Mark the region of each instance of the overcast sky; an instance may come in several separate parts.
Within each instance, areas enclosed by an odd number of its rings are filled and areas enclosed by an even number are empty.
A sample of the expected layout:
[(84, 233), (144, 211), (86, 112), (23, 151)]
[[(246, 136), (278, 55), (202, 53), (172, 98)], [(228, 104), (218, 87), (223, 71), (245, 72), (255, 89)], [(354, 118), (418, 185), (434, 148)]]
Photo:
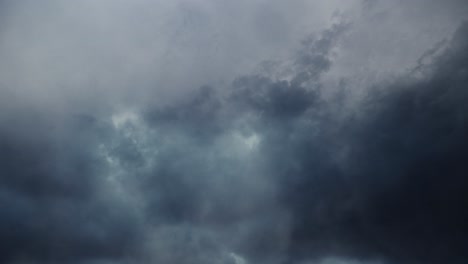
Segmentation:
[(468, 136), (468, 3), (463, 0), (326, 0), (90, 0), (70, 1), (0, 0), (0, 262), (8, 264), (147, 264), (462, 264), (468, 259)]

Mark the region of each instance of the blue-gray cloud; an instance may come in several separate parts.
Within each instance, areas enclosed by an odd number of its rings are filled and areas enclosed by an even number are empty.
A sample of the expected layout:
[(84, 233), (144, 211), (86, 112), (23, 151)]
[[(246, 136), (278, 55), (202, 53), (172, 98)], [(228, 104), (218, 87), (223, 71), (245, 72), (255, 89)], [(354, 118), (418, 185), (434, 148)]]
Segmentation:
[[(394, 59), (403, 65), (396, 71), (378, 55), (367, 54), (367, 48), (380, 53), (379, 47), (386, 46), (395, 49), (406, 40), (387, 43), (381, 33), (376, 40), (364, 38), (363, 31), (374, 28), (370, 21), (384, 21), (384, 28), (402, 29), (388, 24), (389, 17), (407, 17), (399, 13), (402, 7), (367, 0), (360, 12), (367, 14), (362, 20), (337, 14), (335, 22), (320, 32), (305, 38), (290, 59), (279, 58), (262, 64), (270, 68), (240, 75), (232, 81), (218, 82), (212, 80), (230, 75), (223, 70), (199, 88), (177, 90), (177, 97), (157, 97), (159, 87), (166, 83), (137, 67), (139, 56), (115, 57), (103, 51), (99, 43), (77, 50), (86, 59), (73, 61), (65, 70), (60, 68), (62, 57), (47, 53), (41, 41), (55, 39), (62, 26), (44, 28), (36, 46), (18, 45), (18, 54), (10, 54), (24, 29), (1, 26), (2, 34), (10, 39), (0, 43), (1, 56), (14, 64), (10, 70), (16, 77), (5, 77), (1, 87), (0, 140), (0, 263), (230, 263), (461, 263), (468, 257), (464, 249), (468, 243), (466, 179), (467, 120), (468, 46), (468, 25), (454, 18), (450, 25), (459, 27), (452, 36), (446, 36), (420, 49), (410, 68), (402, 58)], [(256, 30), (264, 30), (255, 41), (292, 48), (277, 35), (292, 28), (292, 13), (283, 14), (279, 11), (282, 4), (269, 5), (254, 3)], [(186, 12), (183, 20), (170, 23), (188, 23), (202, 35), (191, 35), (177, 25), (173, 35), (179, 49), (186, 38), (202, 46), (210, 42), (203, 30), (218, 13), (209, 11), (212, 5), (182, 1), (174, 7), (169, 4), (164, 8)], [(147, 54), (147, 46), (136, 49), (133, 42), (122, 41), (116, 50)], [(196, 88), (206, 75), (198, 73), (176, 84), (183, 86), (192, 83)], [(121, 69), (101, 59), (129, 60), (132, 69)], [(54, 74), (43, 71), (36, 65), (25, 66), (33, 54)], [(393, 74), (367, 82), (360, 79), (381, 70)], [(160, 64), (142, 63), (158, 72), (169, 72), (180, 65), (177, 58), (167, 70), (155, 69)], [(450, 1), (444, 6), (449, 10), (466, 8), (462, 2)], [(50, 2), (44, 12), (53, 7), (74, 13), (65, 6)], [(362, 63), (367, 66), (343, 72), (343, 66)], [(126, 32), (125, 23), (115, 24), (107, 29)], [(111, 12), (127, 14), (120, 3)], [(294, 5), (294, 12), (307, 5), (298, 0)], [(57, 46), (66, 50), (68, 34)], [(90, 17), (102, 17), (99, 9), (90, 11)], [(180, 54), (191, 54), (200, 60), (186, 46)], [(81, 19), (71, 23), (83, 31)], [(74, 90), (76, 83), (87, 86), (81, 91)], [(71, 73), (79, 65), (91, 67)], [(22, 71), (33, 75), (19, 80)], [(69, 87), (60, 88), (64, 80), (70, 80)], [(134, 29), (135, 20), (124, 20)], [(110, 20), (102, 19), (98, 24), (104, 26)], [(415, 25), (426, 20), (421, 14)], [(92, 60), (93, 54), (99, 57), (99, 63)], [(109, 65), (110, 73), (100, 66)], [(369, 69), (381, 64), (383, 69)], [(262, 49), (251, 43), (253, 50)], [(81, 57), (66, 53), (69, 58)], [(135, 32), (137, 38), (146, 35)], [(268, 27), (271, 19), (275, 28)]]

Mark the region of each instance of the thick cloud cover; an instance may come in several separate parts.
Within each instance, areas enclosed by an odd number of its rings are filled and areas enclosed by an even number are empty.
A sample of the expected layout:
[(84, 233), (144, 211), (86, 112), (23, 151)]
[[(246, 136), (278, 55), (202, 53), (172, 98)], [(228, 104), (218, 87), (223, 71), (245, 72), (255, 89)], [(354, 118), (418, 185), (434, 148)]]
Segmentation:
[(257, 1), (222, 2), (206, 1), (101, 1), (75, 2), (49, 1), (39, 4), (33, 1), (2, 1), (0, 53), (0, 219), (0, 262), (9, 264), (30, 263), (178, 263), (182, 264), (215, 263), (236, 264), (259, 263), (297, 264), (420, 263), (464, 263), (468, 256), (468, 188), (467, 171), (468, 127), (468, 22), (463, 22), (468, 6), (462, 1), (414, 1), (410, 3), (395, 1), (332, 1), (327, 4), (296, 0), (290, 3)]

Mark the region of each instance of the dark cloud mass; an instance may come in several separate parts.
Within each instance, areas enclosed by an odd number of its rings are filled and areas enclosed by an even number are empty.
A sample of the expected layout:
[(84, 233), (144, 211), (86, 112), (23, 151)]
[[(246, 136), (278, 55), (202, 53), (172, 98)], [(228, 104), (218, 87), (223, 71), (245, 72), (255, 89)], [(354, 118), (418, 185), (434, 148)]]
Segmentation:
[[(297, 144), (287, 156), (293, 156), (293, 160), (298, 163), (297, 168), (292, 168), (283, 176), (295, 179), (286, 191), (286, 200), (292, 208), (296, 224), (293, 233), (293, 250), (298, 250), (304, 254), (342, 253), (347, 255), (368, 256), (389, 259), (397, 263), (463, 263), (466, 259), (467, 216), (465, 209), (467, 205), (466, 154), (467, 116), (466, 101), (468, 25), (464, 23), (457, 31), (448, 48), (422, 71), (423, 77), (407, 76), (391, 82), (384, 90), (365, 99), (364, 105), (359, 113), (338, 125), (332, 124), (332, 132), (326, 130), (313, 140), (305, 136), (297, 142), (282, 141), (288, 145)], [(338, 151), (344, 152), (337, 165), (336, 156)]]
[[(322, 264), (465, 263), (468, 257), (468, 38), (467, 5), (462, 1), (414, 1), (410, 3), (395, 1), (333, 1), (323, 4), (294, 0), (288, 10), (281, 2), (243, 1), (223, 7), (211, 1), (137, 1), (132, 5), (119, 0), (102, 10), (107, 1), (69, 4), (49, 0), (43, 6), (27, 1), (16, 4), (4, 0), (0, 30), (0, 99), (0, 263), (13, 264), (46, 263), (97, 264), (156, 263), (193, 264)], [(244, 18), (235, 23), (224, 8)], [(287, 32), (286, 36), (300, 44), (295, 46), (278, 35)], [(311, 23), (310, 35), (297, 28)], [(261, 70), (250, 66), (264, 60)], [(89, 43), (78, 37), (94, 38)]]

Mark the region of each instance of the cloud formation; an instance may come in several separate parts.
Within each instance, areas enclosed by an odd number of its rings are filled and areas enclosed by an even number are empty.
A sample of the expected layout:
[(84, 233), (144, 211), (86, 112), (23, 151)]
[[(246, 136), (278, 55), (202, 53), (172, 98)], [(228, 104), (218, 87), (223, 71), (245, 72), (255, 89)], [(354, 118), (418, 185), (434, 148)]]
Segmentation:
[[(2, 2), (16, 17), (3, 18), (11, 24), (1, 26), (0, 56), (10, 64), (0, 63), (3, 78), (0, 94), (0, 262), (9, 264), (30, 263), (178, 263), (182, 264), (215, 263), (236, 264), (259, 263), (297, 264), (412, 263), (464, 263), (468, 233), (466, 162), (467, 146), (468, 23), (460, 21), (467, 6), (461, 0), (427, 4), (372, 1), (345, 4), (338, 1), (314, 6), (331, 16), (296, 46), (290, 42), (306, 32), (293, 26), (295, 22), (308, 24), (305, 1), (294, 1), (290, 10), (281, 12), (284, 3), (258, 1), (226, 5), (247, 20), (221, 19), (227, 9), (209, 1), (179, 1), (155, 4), (141, 0), (132, 5), (120, 0), (114, 4), (103, 1), (72, 4), (50, 1), (40, 7), (29, 1), (19, 4)], [(429, 13), (444, 6), (433, 33), (421, 34), (430, 44), (413, 46), (404, 38), (423, 28), (428, 16), (411, 13), (417, 6)], [(171, 14), (158, 20), (149, 8), (158, 6)], [(407, 32), (392, 32), (406, 27), (390, 22), (395, 17), (409, 23)], [(391, 37), (401, 37), (392, 43), (372, 22), (379, 22)], [(394, 50), (406, 47), (391, 60), (385, 50)], [(341, 4), (346, 5), (346, 12), (332, 14)], [(251, 65), (269, 57), (258, 70)], [(138, 25), (153, 24), (157, 31)], [(96, 37), (89, 42), (76, 36)], [(369, 30), (376, 33), (374, 39), (365, 34)], [(217, 48), (231, 53), (217, 54)], [(280, 49), (277, 59), (271, 56)], [(440, 33), (450, 27), (448, 35)], [(28, 10), (42, 11), (31, 15)], [(279, 37), (286, 32), (287, 40)]]

